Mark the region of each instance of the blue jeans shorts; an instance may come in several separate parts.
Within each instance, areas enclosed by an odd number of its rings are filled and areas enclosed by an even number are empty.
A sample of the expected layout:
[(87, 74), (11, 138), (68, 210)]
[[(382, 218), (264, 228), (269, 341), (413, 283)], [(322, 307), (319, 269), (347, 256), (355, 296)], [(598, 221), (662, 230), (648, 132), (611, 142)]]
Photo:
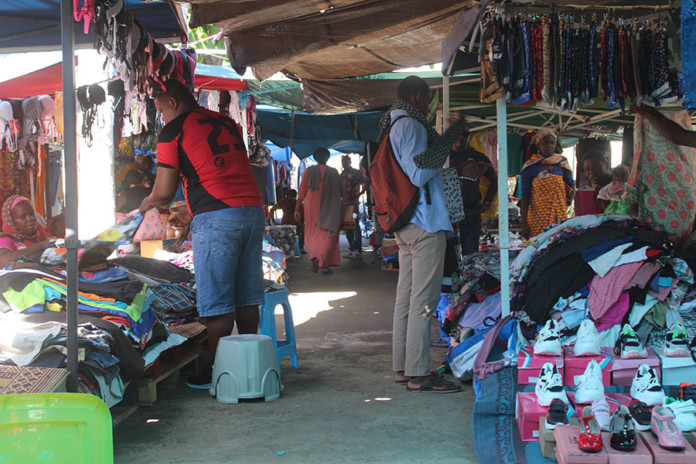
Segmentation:
[(262, 247), (265, 223), (262, 207), (233, 207), (194, 215), (191, 226), (197, 293), (197, 309), (201, 317), (207, 317), (230, 313), (238, 307), (264, 304), (264, 286), (262, 262)]

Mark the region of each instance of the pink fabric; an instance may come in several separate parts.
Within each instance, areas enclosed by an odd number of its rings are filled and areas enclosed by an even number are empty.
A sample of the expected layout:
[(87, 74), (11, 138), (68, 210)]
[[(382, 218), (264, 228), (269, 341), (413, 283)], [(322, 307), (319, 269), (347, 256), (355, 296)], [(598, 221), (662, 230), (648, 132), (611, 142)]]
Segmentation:
[(640, 261), (614, 267), (603, 277), (596, 275), (590, 284), (590, 292), (588, 300), (588, 304), (592, 317), (596, 321), (604, 316), (619, 299), (624, 290), (632, 279), (635, 274), (644, 263)]
[(298, 200), (304, 202), (305, 246), (309, 254), (310, 260), (316, 258), (320, 267), (340, 266), (340, 259), (339, 240), (340, 234), (337, 233), (330, 237), (330, 231), (316, 226), (320, 213), (321, 202), (323, 186), (323, 177), (325, 170), (325, 166), (320, 166), (322, 175), (322, 179), (317, 190), (313, 191), (308, 188), (308, 175), (303, 176), (298, 194)]
[(661, 269), (661, 265), (656, 262), (645, 262), (638, 271), (633, 277), (629, 283), (626, 288), (629, 289), (634, 287), (638, 287), (644, 289), (648, 283), (652, 280), (653, 276)]
[(14, 209), (17, 205), (18, 204), (23, 201), (27, 201), (27, 202), (31, 203), (28, 199), (22, 196), (17, 196), (12, 202), (10, 208), (10, 210)]
[(630, 298), (628, 293), (624, 292), (620, 296), (618, 301), (599, 319), (594, 321), (598, 331), (606, 330), (621, 323), (625, 315), (630, 310)]
[(0, 239), (0, 248), (5, 249), (12, 251), (16, 251), (18, 249), (17, 244), (11, 237), (3, 237), (1, 238)]

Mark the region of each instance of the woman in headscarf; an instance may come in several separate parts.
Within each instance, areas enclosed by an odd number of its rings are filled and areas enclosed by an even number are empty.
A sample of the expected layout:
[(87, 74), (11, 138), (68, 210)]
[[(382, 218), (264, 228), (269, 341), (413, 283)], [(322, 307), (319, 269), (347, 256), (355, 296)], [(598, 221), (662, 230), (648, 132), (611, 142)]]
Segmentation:
[(345, 205), (342, 179), (336, 169), (326, 166), (330, 154), (327, 148), (318, 148), (314, 153), (314, 158), (318, 164), (307, 169), (301, 181), (295, 212), (295, 218), (297, 222), (301, 222), (303, 208), (305, 224), (305, 246), (309, 253), (312, 266), (312, 272), (318, 272), (320, 267), (324, 275), (332, 273), (330, 267), (340, 265), (340, 254), (339, 247), (340, 225), (343, 219)]
[(2, 209), (2, 234), (0, 234), (0, 268), (4, 268), (21, 257), (41, 251), (49, 245), (49, 231), (39, 223), (33, 207), (27, 198), (13, 194), (4, 203)]
[(572, 202), (575, 192), (575, 186), (571, 170), (566, 158), (556, 153), (557, 137), (555, 133), (549, 130), (541, 130), (532, 138), (532, 143), (536, 148), (536, 152), (524, 165), (521, 176), (522, 190), (520, 205), (522, 224), (522, 235), (527, 238), (538, 235), (551, 225), (564, 220), (568, 218), (568, 207)]

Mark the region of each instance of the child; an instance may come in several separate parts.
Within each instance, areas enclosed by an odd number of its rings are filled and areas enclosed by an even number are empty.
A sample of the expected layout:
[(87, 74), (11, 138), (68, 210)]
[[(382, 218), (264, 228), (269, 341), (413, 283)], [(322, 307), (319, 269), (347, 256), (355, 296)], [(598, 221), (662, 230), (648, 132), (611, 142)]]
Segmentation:
[(628, 168), (621, 164), (612, 169), (612, 182), (601, 189), (598, 194), (598, 199), (611, 201), (605, 210), (603, 214), (614, 214), (629, 215), (633, 204), (636, 201), (634, 189), (628, 186), (627, 182), (629, 174)]

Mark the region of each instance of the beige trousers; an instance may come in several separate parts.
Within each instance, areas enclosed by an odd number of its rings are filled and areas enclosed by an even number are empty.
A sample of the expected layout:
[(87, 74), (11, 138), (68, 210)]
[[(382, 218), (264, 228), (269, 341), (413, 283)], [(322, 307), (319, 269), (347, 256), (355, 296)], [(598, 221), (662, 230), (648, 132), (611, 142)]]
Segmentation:
[(399, 273), (393, 323), (393, 368), (395, 372), (404, 371), (405, 376), (424, 376), (430, 374), (430, 338), (431, 316), (438, 303), (442, 280), (446, 242), (446, 232), (429, 233), (414, 224), (410, 224), (395, 234), (399, 249)]

